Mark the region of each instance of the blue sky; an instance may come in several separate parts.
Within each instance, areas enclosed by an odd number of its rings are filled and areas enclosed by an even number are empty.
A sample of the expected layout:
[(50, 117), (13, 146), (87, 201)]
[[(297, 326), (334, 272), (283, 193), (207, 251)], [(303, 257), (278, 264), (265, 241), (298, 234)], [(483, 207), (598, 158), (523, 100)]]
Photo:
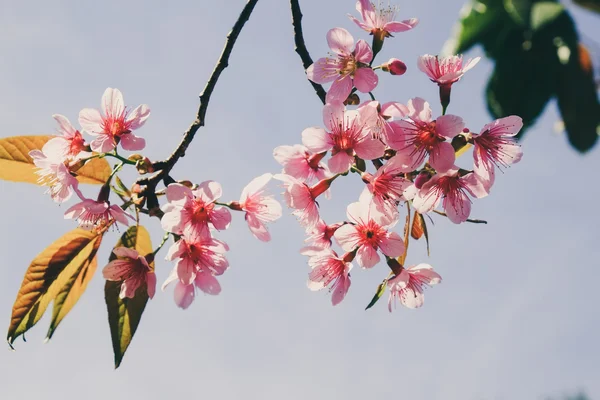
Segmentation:
[[(432, 256), (427, 258), (424, 243), (411, 243), (408, 263), (430, 262), (443, 277), (443, 283), (427, 291), (425, 306), (417, 311), (400, 308), (390, 315), (383, 303), (365, 313), (364, 308), (387, 270), (383, 264), (369, 271), (355, 270), (351, 291), (341, 305), (332, 308), (327, 292), (312, 293), (306, 288), (307, 260), (298, 254), (304, 234), (289, 212), (271, 228), (273, 242), (266, 244), (253, 239), (239, 214), (230, 229), (218, 236), (230, 244), (230, 269), (220, 280), (224, 291), (217, 297), (200, 295), (186, 312), (175, 307), (170, 289), (150, 301), (138, 332), (119, 370), (114, 372), (101, 275), (95, 277), (84, 296), (47, 345), (42, 343), (49, 319), (45, 318), (16, 345), (17, 352), (0, 351), (0, 380), (3, 398), (120, 399), (160, 399), (183, 396), (231, 399), (379, 398), (385, 396), (419, 399), (539, 399), (583, 390), (592, 398), (600, 397), (598, 332), (600, 319), (597, 311), (600, 249), (597, 244), (600, 216), (593, 202), (600, 194), (595, 173), (600, 167), (599, 148), (581, 157), (567, 146), (565, 137), (552, 131), (558, 116), (553, 102), (523, 143), (524, 160), (499, 176), (491, 196), (474, 202), (472, 216), (490, 221), (488, 225), (455, 225), (439, 217), (431, 228)], [(105, 87), (121, 88), (127, 105), (149, 104), (153, 114), (140, 132), (148, 141), (146, 156), (161, 160), (173, 149), (196, 113), (198, 97), (220, 53), (225, 37), (244, 2), (185, 1), (157, 4), (141, 1), (99, 2), (4, 2), (0, 16), (0, 77), (0, 135), (49, 134), (56, 128), (50, 115), (61, 112), (74, 122), (81, 107), (98, 107)], [(265, 172), (279, 172), (271, 150), (278, 145), (299, 143), (302, 129), (321, 124), (321, 105), (304, 76), (300, 61), (295, 53), (287, 1), (261, 0), (240, 38), (211, 101), (205, 126), (173, 173), (175, 179), (216, 180), (224, 186), (224, 200), (235, 200), (247, 182)], [(54, 239), (75, 226), (61, 217), (66, 207), (54, 205), (38, 186), (0, 182), (4, 213), (0, 244), (3, 278), (0, 282), (0, 314), (8, 327), (12, 304), (29, 261)], [(420, 17), (420, 26), (387, 41), (379, 60), (397, 56), (410, 67), (405, 77), (382, 76), (375, 93), (379, 100), (404, 102), (415, 95), (429, 99), (438, 114), (437, 89), (416, 68), (417, 55), (437, 52), (448, 36), (463, 4), (460, 0), (400, 2), (402, 18)], [(355, 11), (352, 0), (331, 0), (327, 2), (303, 1), (306, 41), (314, 59), (328, 52), (324, 34), (335, 25), (347, 28), (356, 39), (367, 37), (344, 16)], [(474, 132), (490, 120), (482, 95), (492, 64), (485, 59), (454, 88), (449, 112), (462, 116)], [(322, 203), (322, 216), (331, 223), (343, 219), (346, 204), (356, 200), (361, 189), (357, 182), (347, 178), (334, 188), (333, 200)], [(598, 37), (598, 18), (572, 8), (579, 27), (588, 37)], [(162, 235), (157, 219), (144, 221), (156, 244)], [(156, 263), (159, 282), (166, 278), (172, 265), (165, 261)], [(117, 233), (107, 236), (99, 258), (105, 261)], [(97, 187), (84, 187), (90, 197)], [(467, 56), (480, 55), (481, 49), (474, 49)]]

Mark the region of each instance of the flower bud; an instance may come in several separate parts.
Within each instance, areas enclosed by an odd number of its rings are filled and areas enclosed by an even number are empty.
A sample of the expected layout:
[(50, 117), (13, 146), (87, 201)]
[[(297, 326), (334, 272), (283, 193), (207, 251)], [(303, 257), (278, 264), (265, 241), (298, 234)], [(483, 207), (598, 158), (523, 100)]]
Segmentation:
[(417, 189), (421, 189), (422, 186), (431, 179), (431, 175), (429, 172), (423, 171), (419, 173), (414, 182), (414, 184)]
[(406, 72), (407, 68), (406, 64), (400, 60), (395, 58), (392, 58), (386, 63), (382, 65), (382, 70), (386, 72), (390, 72), (393, 75), (402, 75)]
[(140, 160), (144, 159), (144, 156), (140, 154), (134, 153), (135, 154), (131, 154), (127, 159), (130, 161), (136, 162)]
[(348, 98), (344, 101), (344, 105), (356, 105), (360, 104), (360, 100), (359, 96), (355, 93), (353, 93), (348, 96)]

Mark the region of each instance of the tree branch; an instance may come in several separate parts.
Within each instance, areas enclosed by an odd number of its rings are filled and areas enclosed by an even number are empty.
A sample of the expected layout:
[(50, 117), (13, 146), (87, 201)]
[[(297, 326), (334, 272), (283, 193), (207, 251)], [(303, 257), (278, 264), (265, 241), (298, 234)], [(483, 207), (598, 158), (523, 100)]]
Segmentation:
[(244, 25), (248, 20), (258, 0), (248, 0), (234, 25), (228, 34), (223, 50), (211, 75), (204, 89), (200, 95), (200, 103), (196, 118), (184, 134), (182, 140), (174, 151), (166, 160), (156, 162), (152, 165), (157, 172), (148, 177), (139, 178), (136, 183), (141, 185), (145, 185), (144, 194), (147, 196), (153, 196), (157, 185), (160, 181), (168, 177), (171, 170), (181, 157), (184, 157), (187, 149), (199, 128), (205, 125), (205, 117), (210, 99), (211, 95), (222, 72), (228, 65), (229, 58), (238, 37)]
[[(294, 36), (295, 50), (301, 59), (305, 70), (314, 63), (307, 49), (304, 41), (301, 21), (303, 16), (299, 4), (299, 0), (290, 0), (292, 19), (292, 23), (294, 31)], [(316, 83), (309, 80), (320, 100), (325, 104), (326, 93), (322, 86), (322, 85)]]

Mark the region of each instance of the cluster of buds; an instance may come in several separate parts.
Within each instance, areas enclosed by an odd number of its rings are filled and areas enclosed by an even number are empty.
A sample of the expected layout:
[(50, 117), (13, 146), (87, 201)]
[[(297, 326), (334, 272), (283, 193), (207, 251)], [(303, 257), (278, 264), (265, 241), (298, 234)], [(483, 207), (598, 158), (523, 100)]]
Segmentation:
[[(67, 118), (61, 115), (53, 115), (59, 126), (57, 136), (50, 139), (41, 150), (30, 151), (40, 182), (46, 185), (53, 200), (59, 203), (67, 202), (74, 192), (81, 200), (65, 211), (64, 218), (77, 220), (81, 228), (103, 233), (109, 227), (139, 222), (139, 212), (161, 217), (161, 224), (166, 233), (163, 241), (157, 249), (150, 254), (140, 254), (134, 249), (119, 246), (113, 250), (114, 258), (102, 271), (107, 280), (121, 282), (120, 297), (134, 298), (139, 287), (144, 286), (150, 298), (155, 295), (156, 276), (151, 265), (156, 254), (171, 236), (174, 242), (165, 257), (176, 264), (162, 287), (176, 281), (174, 294), (176, 305), (186, 309), (195, 298), (195, 288), (212, 295), (218, 294), (221, 289), (216, 277), (224, 273), (229, 266), (225, 254), (229, 249), (228, 245), (214, 237), (214, 232), (227, 229), (232, 219), (230, 210), (243, 212), (251, 233), (260, 241), (270, 241), (270, 235), (265, 225), (281, 217), (282, 207), (265, 189), (273, 175), (265, 174), (252, 180), (243, 190), (239, 201), (219, 203), (222, 192), (221, 184), (210, 180), (196, 185), (186, 180), (169, 184), (164, 192), (168, 202), (163, 206), (147, 204), (147, 209), (143, 208), (146, 200), (138, 183), (130, 189), (115, 175), (124, 165), (132, 166), (141, 174), (154, 173), (154, 165), (148, 158), (136, 153), (126, 158), (117, 153), (119, 146), (125, 151), (142, 151), (146, 141), (132, 132), (143, 126), (150, 114), (149, 106), (141, 105), (131, 111), (125, 107), (122, 93), (117, 89), (107, 88), (102, 98), (102, 113), (94, 109), (83, 109), (79, 114), (80, 131), (73, 127)], [(78, 187), (77, 170), (94, 158), (112, 157), (118, 161), (108, 179), (101, 187), (96, 199), (86, 198)], [(115, 193), (124, 202), (120, 205), (111, 204), (110, 193)], [(95, 137), (88, 145), (81, 131)], [(113, 178), (117, 185), (111, 185)]]
[[(404, 234), (408, 236), (411, 207), (419, 216), (436, 211), (457, 224), (467, 221), (470, 215), (472, 198), (483, 198), (490, 193), (497, 167), (506, 167), (521, 160), (521, 150), (512, 137), (522, 128), (521, 117), (511, 116), (494, 121), (484, 126), (478, 134), (471, 132), (461, 117), (445, 113), (450, 100), (450, 87), (478, 62), (478, 58), (463, 63), (462, 56), (441, 57), (428, 55), (420, 56), (417, 64), (420, 70), (439, 86), (442, 115), (435, 117), (429, 103), (418, 96), (405, 102), (378, 102), (372, 92), (379, 82), (376, 70), (380, 69), (395, 75), (404, 75), (407, 66), (396, 58), (378, 67), (372, 67), (375, 56), (392, 33), (409, 30), (417, 25), (417, 20), (394, 21), (396, 8), (379, 9), (366, 0), (361, 0), (356, 4), (363, 21), (350, 17), (356, 24), (373, 36), (373, 48), (361, 39), (356, 42), (349, 32), (342, 28), (331, 29), (327, 34), (327, 41), (334, 56), (319, 59), (305, 71), (309, 79), (318, 84), (331, 83), (323, 110), (323, 127), (309, 127), (302, 132), (302, 145), (281, 146), (274, 149), (274, 157), (283, 167), (282, 173), (273, 177), (283, 183), (285, 201), (306, 231), (308, 246), (300, 251), (309, 258), (310, 268), (308, 286), (312, 291), (330, 287), (334, 306), (342, 301), (351, 285), (350, 273), (354, 259), (362, 269), (371, 269), (384, 258), (391, 271), (382, 285), (390, 289), (389, 310), (396, 299), (411, 309), (423, 305), (423, 287), (440, 283), (441, 278), (428, 263), (405, 267), (408, 247), (405, 239), (393, 229), (401, 218), (400, 206), (409, 214)], [(333, 182), (342, 176), (357, 176), (363, 189), (357, 201), (347, 205), (346, 220), (329, 225), (320, 217), (318, 199), (322, 194), (328, 196)], [(471, 145), (473, 149), (473, 169), (464, 169), (456, 166), (456, 159)], [(369, 93), (370, 99), (360, 104), (356, 92)], [(343, 251), (340, 256), (332, 247), (337, 244)], [(374, 171), (369, 172), (367, 164), (373, 164)], [(441, 202), (444, 212), (437, 210)]]

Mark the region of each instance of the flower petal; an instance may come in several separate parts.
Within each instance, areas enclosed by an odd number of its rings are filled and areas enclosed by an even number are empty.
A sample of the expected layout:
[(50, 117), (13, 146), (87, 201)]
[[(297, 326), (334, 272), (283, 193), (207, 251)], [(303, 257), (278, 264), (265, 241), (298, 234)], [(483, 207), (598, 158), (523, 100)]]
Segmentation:
[(333, 52), (339, 55), (349, 55), (352, 51), (354, 40), (352, 36), (346, 29), (340, 28), (334, 28), (329, 30), (327, 34), (327, 41), (330, 48)]

